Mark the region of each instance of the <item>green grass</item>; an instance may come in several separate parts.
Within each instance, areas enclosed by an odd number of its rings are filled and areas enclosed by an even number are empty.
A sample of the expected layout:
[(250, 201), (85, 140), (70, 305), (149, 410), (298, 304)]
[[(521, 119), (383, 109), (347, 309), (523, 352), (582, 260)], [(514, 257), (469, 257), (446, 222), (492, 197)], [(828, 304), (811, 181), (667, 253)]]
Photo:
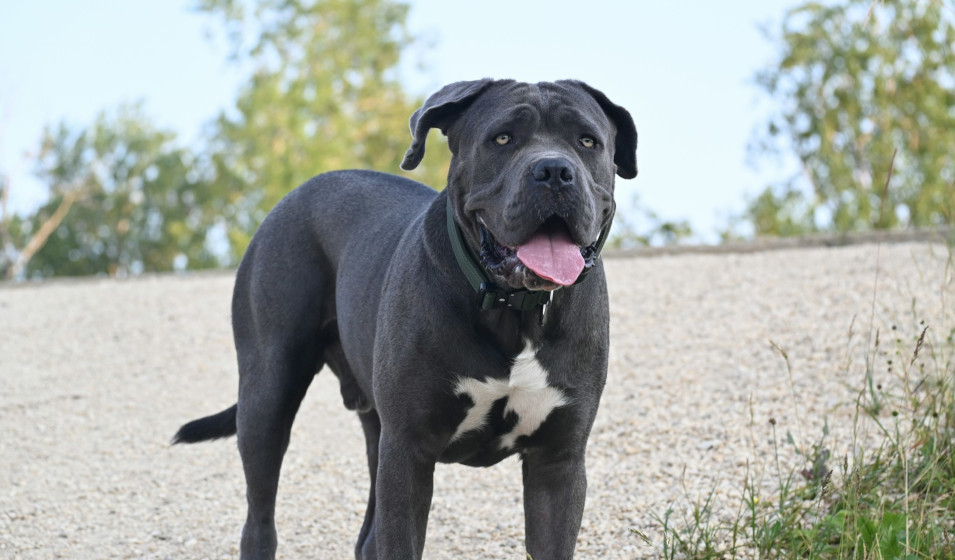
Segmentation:
[[(851, 423), (847, 454), (836, 457), (828, 420), (815, 440), (806, 445), (788, 431), (782, 437), (775, 419), (769, 421), (774, 453), (770, 474), (775, 492), (767, 494), (763, 479), (749, 466), (741, 486), (741, 499), (731, 520), (714, 514), (714, 491), (695, 499), (685, 492), (692, 505), (677, 512), (672, 506), (654, 518), (661, 537), (658, 553), (667, 560), (680, 558), (706, 560), (746, 558), (775, 559), (918, 560), (955, 559), (955, 325), (930, 325), (913, 320), (910, 327), (892, 326), (887, 336), (876, 329), (866, 344), (865, 379), (850, 407)], [(793, 384), (789, 357), (784, 349), (771, 342), (787, 369), (796, 407), (799, 399)], [(799, 467), (786, 467), (779, 452), (786, 446), (796, 453)], [(651, 537), (634, 530), (634, 534), (651, 547)], [(874, 295), (879, 290), (876, 272)], [(953, 259), (949, 248), (950, 276)]]

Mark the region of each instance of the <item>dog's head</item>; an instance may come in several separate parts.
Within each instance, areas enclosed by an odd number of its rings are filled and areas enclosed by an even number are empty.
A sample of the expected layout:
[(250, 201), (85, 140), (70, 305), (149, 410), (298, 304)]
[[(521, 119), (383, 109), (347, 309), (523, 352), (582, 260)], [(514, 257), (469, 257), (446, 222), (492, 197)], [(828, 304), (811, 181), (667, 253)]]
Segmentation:
[(630, 179), (637, 175), (636, 156), (637, 132), (629, 112), (613, 103), (601, 92), (577, 80), (531, 84), (487, 79), (450, 84), (431, 96), (411, 118), (413, 141), (401, 166), (408, 171), (418, 165), (424, 155), (426, 135), (431, 128), (438, 128), (447, 135), (452, 156), (447, 189), (456, 219), (468, 243), (480, 256), (495, 283), (517, 289), (549, 290), (574, 283), (584, 268), (592, 266), (596, 243), (603, 229), (609, 227), (614, 213), (614, 174)]

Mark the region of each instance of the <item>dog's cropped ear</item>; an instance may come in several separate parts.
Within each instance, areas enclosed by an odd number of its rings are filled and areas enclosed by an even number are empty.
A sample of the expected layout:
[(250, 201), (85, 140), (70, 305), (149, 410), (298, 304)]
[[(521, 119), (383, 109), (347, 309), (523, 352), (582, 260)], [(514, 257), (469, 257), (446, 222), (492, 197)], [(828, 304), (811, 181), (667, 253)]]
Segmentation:
[(580, 81), (575, 81), (576, 84), (590, 94), (597, 102), (616, 127), (614, 162), (617, 167), (617, 174), (624, 179), (631, 179), (637, 176), (637, 160), (636, 156), (637, 144), (637, 131), (633, 120), (630, 114), (626, 109), (611, 102), (604, 93)]
[(452, 122), (495, 80), (489, 79), (457, 82), (447, 85), (428, 98), (422, 106), (410, 117), (410, 127), (413, 138), (411, 145), (405, 155), (400, 168), (409, 171), (417, 167), (424, 156), (426, 139), (430, 128), (439, 128), (445, 135)]

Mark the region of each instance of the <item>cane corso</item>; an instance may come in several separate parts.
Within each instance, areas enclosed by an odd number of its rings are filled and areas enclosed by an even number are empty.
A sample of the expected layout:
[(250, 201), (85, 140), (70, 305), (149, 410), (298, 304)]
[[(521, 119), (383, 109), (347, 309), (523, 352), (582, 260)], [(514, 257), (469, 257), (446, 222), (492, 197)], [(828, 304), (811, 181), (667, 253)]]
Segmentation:
[(238, 268), (232, 303), (232, 320), (239, 367), (238, 403), (222, 412), (183, 425), (173, 441), (188, 443), (236, 435), (247, 485), (248, 512), (241, 539), (241, 559), (274, 558), (277, 544), (274, 513), (280, 470), (294, 417), (314, 375), (325, 365), (338, 377), (344, 406), (358, 414), (364, 432), (371, 485), (367, 509), (355, 549), (356, 559), (402, 560), (422, 558), (436, 461), (488, 467), (516, 453), (521, 459), (527, 552), (537, 560), (572, 558), (586, 500), (585, 448), (605, 382), (608, 362), (608, 298), (600, 251), (614, 215), (614, 177), (635, 178), (637, 133), (630, 114), (594, 88), (576, 80), (534, 84), (488, 79), (450, 84), (429, 98), (410, 118), (413, 139), (401, 166), (410, 171), (421, 162), (429, 129), (438, 128), (447, 136), (452, 155), (447, 187), (440, 192), (402, 177), (369, 171), (339, 171), (318, 175), (287, 195), (262, 222)]

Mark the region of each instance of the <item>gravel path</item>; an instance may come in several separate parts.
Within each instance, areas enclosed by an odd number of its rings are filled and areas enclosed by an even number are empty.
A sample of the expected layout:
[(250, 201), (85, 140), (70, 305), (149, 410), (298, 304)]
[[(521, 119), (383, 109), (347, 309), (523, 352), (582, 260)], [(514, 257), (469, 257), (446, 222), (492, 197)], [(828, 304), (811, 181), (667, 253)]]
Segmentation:
[[(243, 482), (234, 440), (194, 446), (169, 447), (168, 440), (182, 422), (218, 410), (234, 402), (236, 379), (228, 309), (233, 276), (225, 273), (66, 282), (0, 287), (0, 558), (235, 558), (244, 509)], [(607, 260), (612, 300), (612, 352), (608, 385), (589, 445), (589, 500), (578, 547), (578, 558), (658, 558), (660, 533), (652, 518), (673, 504), (676, 511), (714, 489), (717, 511), (735, 513), (747, 467), (758, 478), (770, 479), (770, 418), (803, 443), (818, 438), (826, 416), (837, 438), (833, 453), (841, 457), (839, 438), (852, 418), (846, 404), (861, 385), (878, 247), (864, 245), (833, 249), (796, 249), (741, 255), (689, 255)], [(317, 377), (297, 419), (283, 474), (278, 513), (281, 558), (347, 559), (361, 523), (367, 487), (359, 423), (341, 407), (333, 375)], [(426, 554), (427, 558), (521, 559), (523, 525), (518, 461), (512, 459), (490, 469), (438, 466)], [(955, 324), (955, 289), (944, 246), (926, 244), (882, 245), (874, 323), (888, 348), (891, 326), (909, 349), (923, 319), (931, 327), (926, 340), (944, 339)], [(787, 351), (793, 376), (790, 384), (785, 363), (770, 341)], [(650, 547), (629, 532), (640, 528), (657, 543)], [(783, 463), (799, 464), (784, 446)], [(889, 379), (882, 356), (876, 373)]]

